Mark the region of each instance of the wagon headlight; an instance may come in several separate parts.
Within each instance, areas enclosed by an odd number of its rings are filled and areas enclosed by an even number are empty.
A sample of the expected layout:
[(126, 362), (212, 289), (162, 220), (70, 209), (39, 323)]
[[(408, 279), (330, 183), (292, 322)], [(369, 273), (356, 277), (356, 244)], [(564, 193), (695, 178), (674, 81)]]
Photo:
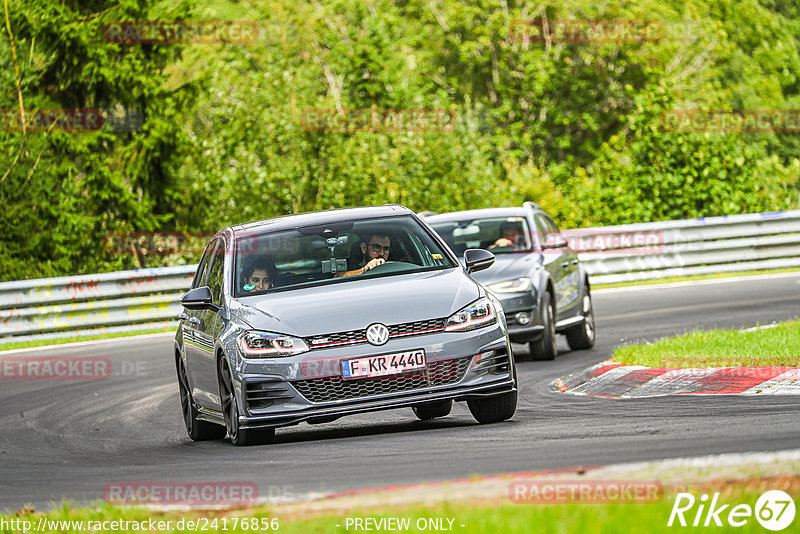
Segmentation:
[(472, 303), (449, 317), (446, 322), (446, 331), (464, 331), (473, 329), (494, 323), (497, 319), (497, 313), (496, 308), (488, 298), (484, 297)]
[(496, 294), (509, 293), (525, 292), (530, 290), (532, 283), (531, 279), (527, 277), (522, 277), (516, 279), (499, 282), (488, 286), (488, 289)]
[(238, 343), (240, 351), (245, 357), (258, 358), (286, 357), (291, 356), (309, 351), (309, 348), (303, 339), (291, 336), (258, 331), (249, 331), (240, 336)]

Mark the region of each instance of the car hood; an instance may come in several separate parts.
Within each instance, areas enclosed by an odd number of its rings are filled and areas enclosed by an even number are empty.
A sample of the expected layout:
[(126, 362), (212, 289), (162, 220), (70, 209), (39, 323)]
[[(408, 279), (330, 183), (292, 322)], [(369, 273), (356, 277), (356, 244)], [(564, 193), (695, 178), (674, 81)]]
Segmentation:
[(494, 264), (487, 269), (472, 274), (473, 278), (485, 285), (526, 276), (530, 276), (531, 272), (541, 267), (539, 260), (539, 255), (535, 253), (527, 253), (525, 254), (503, 254), (497, 255)]
[(449, 316), (479, 297), (481, 288), (459, 268), (438, 271), (393, 275), (371, 279), (363, 279), (255, 296), (232, 299), (231, 313), (253, 328), (302, 337), (364, 328), (377, 321), (388, 325)]

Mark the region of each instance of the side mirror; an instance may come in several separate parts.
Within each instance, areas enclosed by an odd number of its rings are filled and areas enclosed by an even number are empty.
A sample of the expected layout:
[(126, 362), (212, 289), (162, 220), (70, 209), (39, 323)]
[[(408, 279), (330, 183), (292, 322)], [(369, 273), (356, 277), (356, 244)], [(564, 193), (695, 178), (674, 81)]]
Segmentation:
[(547, 238), (546, 242), (541, 246), (542, 250), (566, 248), (569, 243), (567, 239), (560, 233), (558, 234), (550, 234)]
[(211, 289), (207, 286), (203, 286), (191, 290), (182, 296), (181, 303), (185, 308), (192, 310), (200, 310), (209, 309), (215, 311), (219, 311), (220, 307), (213, 303)]
[(495, 261), (495, 255), (490, 251), (483, 249), (467, 249), (464, 253), (464, 262), (468, 273), (471, 273), (483, 270), (491, 266)]

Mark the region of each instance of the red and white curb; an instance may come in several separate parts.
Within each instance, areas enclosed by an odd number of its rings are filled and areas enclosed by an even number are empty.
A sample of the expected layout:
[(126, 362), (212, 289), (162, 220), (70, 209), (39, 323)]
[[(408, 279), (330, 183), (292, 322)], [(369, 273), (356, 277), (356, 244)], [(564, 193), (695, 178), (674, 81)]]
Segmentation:
[(673, 368), (654, 368), (622, 364), (607, 360), (578, 373), (557, 380), (553, 384), (558, 391), (571, 394), (615, 398), (634, 398), (662, 396), (680, 394), (773, 395), (800, 395), (800, 367), (724, 367), (691, 369)]

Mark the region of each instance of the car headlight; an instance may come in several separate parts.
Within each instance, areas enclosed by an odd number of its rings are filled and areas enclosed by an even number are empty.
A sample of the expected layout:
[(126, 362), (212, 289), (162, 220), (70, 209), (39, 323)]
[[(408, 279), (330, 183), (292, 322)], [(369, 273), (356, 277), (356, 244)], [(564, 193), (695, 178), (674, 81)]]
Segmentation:
[(497, 318), (497, 312), (495, 307), (488, 298), (484, 297), (475, 301), (449, 317), (446, 322), (446, 331), (465, 331), (481, 327), (496, 322)]
[(240, 351), (245, 357), (260, 358), (287, 357), (306, 352), (310, 350), (303, 339), (291, 336), (259, 331), (249, 331), (240, 336), (238, 343)]
[(532, 283), (531, 279), (527, 277), (523, 277), (515, 279), (499, 282), (488, 286), (488, 289), (496, 294), (507, 293), (513, 293), (529, 291), (531, 287)]

